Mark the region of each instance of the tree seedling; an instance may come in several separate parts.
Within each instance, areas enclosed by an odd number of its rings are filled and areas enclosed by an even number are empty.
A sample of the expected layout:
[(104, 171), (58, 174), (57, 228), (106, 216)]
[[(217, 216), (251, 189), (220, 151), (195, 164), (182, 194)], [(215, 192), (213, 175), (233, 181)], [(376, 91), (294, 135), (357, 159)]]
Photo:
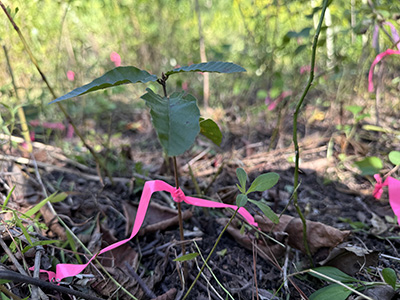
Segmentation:
[[(204, 119), (200, 117), (200, 111), (195, 97), (182, 91), (173, 93), (168, 96), (166, 83), (169, 76), (184, 72), (209, 72), (224, 73), (245, 72), (245, 69), (233, 63), (225, 62), (209, 62), (176, 68), (165, 73), (158, 77), (145, 71), (132, 66), (122, 67), (116, 67), (90, 83), (76, 89), (50, 102), (53, 103), (79, 96), (95, 91), (125, 84), (155, 82), (159, 83), (163, 89), (163, 95), (159, 95), (149, 88), (146, 89), (147, 93), (141, 96), (149, 108), (152, 119), (152, 123), (156, 131), (160, 143), (167, 156), (173, 157), (175, 178), (175, 187), (179, 189), (179, 179), (176, 161), (176, 156), (180, 155), (191, 147), (199, 133), (210, 139), (215, 144), (220, 145), (222, 138), (222, 134), (217, 124), (210, 119)], [(181, 204), (177, 203), (180, 233), (181, 240), (184, 240), (183, 231), (183, 224), (181, 208)], [(182, 254), (185, 255), (185, 247), (182, 243)], [(185, 276), (187, 273), (186, 267), (184, 268)]]
[[(273, 172), (265, 173), (260, 175), (253, 181), (248, 189), (246, 189), (246, 185), (248, 178), (247, 174), (243, 168), (237, 168), (236, 173), (239, 183), (237, 186), (240, 192), (236, 198), (236, 202), (237, 208), (219, 235), (212, 249), (204, 262), (204, 263), (197, 276), (189, 288), (183, 299), (186, 299), (197, 281), (200, 277), (209, 260), (214, 252), (222, 236), (231, 223), (240, 208), (245, 206), (249, 202), (255, 204), (265, 215), (268, 218), (274, 223), (277, 224), (279, 223), (279, 218), (272, 210), (269, 206), (259, 201), (253, 200), (248, 198), (248, 194), (254, 192), (263, 192), (273, 187), (277, 183), (279, 179), (279, 175)], [(192, 259), (198, 255), (192, 253), (191, 256), (187, 256), (188, 259)]]

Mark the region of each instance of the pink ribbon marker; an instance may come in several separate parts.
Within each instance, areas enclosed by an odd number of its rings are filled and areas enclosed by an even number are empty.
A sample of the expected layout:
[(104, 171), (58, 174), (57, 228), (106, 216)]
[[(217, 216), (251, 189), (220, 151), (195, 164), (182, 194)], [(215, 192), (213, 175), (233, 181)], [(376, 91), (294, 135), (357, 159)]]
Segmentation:
[(375, 173), (374, 178), (375, 178), (377, 182), (374, 190), (373, 195), (376, 199), (380, 199), (383, 191), (383, 186), (388, 186), (389, 198), (389, 202), (392, 208), (392, 209), (397, 217), (399, 225), (400, 225), (400, 181), (390, 176), (382, 183), (382, 179), (380, 175)]
[[(236, 210), (237, 206), (191, 197), (185, 196), (182, 190), (174, 187), (160, 180), (156, 180), (152, 181), (147, 181), (144, 186), (140, 200), (131, 236), (128, 238), (108, 246), (100, 251), (95, 255), (85, 264), (58, 264), (56, 267), (56, 272), (41, 270), (41, 272), (47, 273), (50, 281), (60, 281), (65, 278), (77, 275), (83, 271), (90, 263), (94, 259), (99, 255), (116, 248), (130, 241), (139, 231), (143, 223), (149, 204), (151, 196), (154, 192), (163, 191), (169, 192), (175, 202), (185, 202), (185, 203), (201, 207), (220, 208), (230, 208)], [(245, 208), (241, 207), (238, 211), (247, 221), (251, 225), (258, 226), (253, 217)], [(32, 270), (33, 266), (29, 269)]]
[(373, 72), (375, 65), (381, 61), (385, 56), (390, 55), (396, 54), (400, 54), (400, 50), (396, 50), (388, 49), (387, 50), (377, 55), (370, 68), (368, 78), (368, 90), (369, 92), (373, 92), (374, 88), (373, 83)]

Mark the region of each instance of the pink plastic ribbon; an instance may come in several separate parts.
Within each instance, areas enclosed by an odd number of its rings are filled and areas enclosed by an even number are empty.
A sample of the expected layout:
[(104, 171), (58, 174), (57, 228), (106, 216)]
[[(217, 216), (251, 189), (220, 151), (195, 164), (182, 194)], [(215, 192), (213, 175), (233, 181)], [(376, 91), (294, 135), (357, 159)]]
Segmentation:
[[(47, 273), (49, 277), (49, 281), (60, 281), (65, 278), (77, 275), (83, 271), (90, 263), (94, 259), (99, 255), (116, 248), (130, 241), (139, 231), (143, 223), (149, 204), (151, 196), (154, 192), (163, 191), (169, 192), (175, 202), (185, 202), (185, 203), (201, 207), (220, 208), (230, 208), (236, 210), (237, 206), (191, 197), (185, 196), (182, 190), (174, 187), (160, 180), (156, 180), (152, 181), (147, 181), (144, 186), (141, 198), (139, 204), (131, 236), (128, 238), (108, 246), (100, 251), (95, 255), (85, 264), (58, 264), (56, 267), (56, 272), (41, 270), (41, 272)], [(237, 211), (248, 221), (250, 225), (258, 226), (253, 217), (247, 210), (242, 207)]]
[(390, 176), (382, 183), (382, 179), (380, 175), (375, 173), (374, 178), (375, 178), (377, 182), (374, 190), (373, 195), (376, 199), (380, 199), (381, 195), (382, 195), (383, 189), (384, 186), (388, 186), (389, 198), (389, 202), (391, 206), (393, 211), (397, 217), (399, 225), (400, 225), (400, 181)]
[(400, 54), (400, 50), (395, 50), (389, 49), (377, 55), (370, 68), (368, 78), (368, 90), (369, 92), (373, 92), (374, 88), (373, 83), (373, 72), (375, 65), (381, 61), (385, 56), (390, 55), (396, 54)]
[(121, 58), (120, 56), (117, 52), (113, 51), (113, 53), (112, 51), (110, 55), (110, 59), (113, 63), (114, 61), (115, 66), (117, 67), (121, 66)]
[[(400, 50), (399, 35), (396, 29), (392, 23), (388, 22), (385, 22), (382, 24), (390, 26), (393, 40), (394, 40), (398, 49), (399, 50), (395, 50), (389, 49), (377, 55), (375, 59), (370, 68), (368, 78), (368, 91), (371, 92), (374, 90), (373, 81), (373, 72), (375, 65), (381, 61), (386, 55), (400, 54)], [(377, 49), (378, 41), (378, 31), (379, 27), (377, 26), (376, 25), (373, 37), (373, 47)]]

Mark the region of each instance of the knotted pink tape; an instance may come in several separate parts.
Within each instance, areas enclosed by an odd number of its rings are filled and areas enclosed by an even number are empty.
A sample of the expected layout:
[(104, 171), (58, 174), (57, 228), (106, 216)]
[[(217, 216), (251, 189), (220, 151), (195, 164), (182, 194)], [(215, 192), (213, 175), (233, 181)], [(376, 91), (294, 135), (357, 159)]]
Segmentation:
[(382, 183), (382, 179), (380, 175), (375, 173), (374, 178), (375, 178), (377, 182), (374, 190), (373, 195), (376, 199), (380, 199), (381, 195), (382, 195), (383, 189), (384, 186), (388, 186), (389, 198), (389, 202), (392, 208), (392, 209), (397, 217), (399, 225), (400, 225), (400, 181), (390, 176)]
[[(60, 281), (65, 278), (77, 275), (83, 271), (90, 263), (94, 259), (99, 255), (116, 248), (126, 243), (134, 237), (139, 231), (143, 223), (149, 204), (151, 196), (154, 192), (163, 191), (169, 192), (172, 196), (174, 201), (179, 202), (184, 202), (195, 206), (215, 208), (230, 208), (236, 210), (237, 206), (202, 199), (198, 198), (185, 196), (182, 190), (174, 187), (160, 180), (155, 180), (153, 181), (147, 181), (144, 186), (140, 200), (131, 236), (128, 238), (108, 246), (100, 251), (95, 255), (85, 264), (58, 264), (56, 267), (56, 272), (41, 270), (41, 272), (47, 273), (50, 281)], [(258, 226), (253, 217), (247, 210), (242, 207), (238, 211), (247, 221), (251, 225)]]

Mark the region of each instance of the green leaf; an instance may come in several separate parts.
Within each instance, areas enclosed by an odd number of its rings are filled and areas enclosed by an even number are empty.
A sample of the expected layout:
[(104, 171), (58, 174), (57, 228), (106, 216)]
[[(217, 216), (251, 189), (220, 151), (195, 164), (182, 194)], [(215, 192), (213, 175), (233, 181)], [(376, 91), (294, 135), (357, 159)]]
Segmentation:
[(32, 241), (30, 236), (27, 230), (22, 223), (22, 222), (18, 216), (16, 212), (17, 211), (13, 211), (14, 217), (17, 225), (21, 230), (24, 236), (27, 240), (29, 244), (32, 244)]
[(196, 252), (194, 253), (189, 253), (181, 256), (173, 260), (173, 261), (178, 262), (188, 261), (193, 259), (197, 257), (200, 254)]
[(157, 76), (149, 74), (147, 71), (141, 70), (135, 67), (131, 66), (125, 67), (118, 67), (111, 70), (106, 73), (102, 76), (96, 79), (90, 83), (78, 88), (56, 99), (49, 103), (50, 104), (60, 101), (68, 99), (85, 94), (91, 92), (99, 90), (124, 84), (135, 83), (139, 82), (144, 83), (157, 80)]
[(377, 173), (383, 168), (383, 164), (380, 158), (373, 156), (369, 157), (367, 157), (357, 162), (355, 162), (355, 165), (360, 169), (362, 173), (361, 175), (373, 175)]
[(349, 297), (348, 296), (352, 294), (352, 291), (338, 284), (332, 284), (330, 285), (318, 290), (312, 294), (310, 295), (309, 299), (312, 300), (345, 300)]
[(391, 163), (395, 165), (400, 165), (400, 152), (398, 151), (391, 151), (388, 156)]
[(11, 280), (4, 279), (0, 279), (0, 285), (5, 284), (11, 282)]
[(259, 191), (261, 192), (267, 190), (271, 188), (277, 183), (279, 179), (279, 175), (277, 173), (271, 172), (259, 175), (252, 183), (248, 191), (247, 190), (247, 194), (252, 192)]
[(240, 66), (233, 63), (227, 62), (207, 62), (205, 63), (193, 64), (189, 66), (179, 67), (181, 68), (176, 68), (165, 73), (166, 76), (182, 72), (208, 72), (227, 73), (242, 72), (246, 72), (246, 70)]
[(52, 203), (63, 201), (67, 196), (67, 194), (65, 193), (59, 193), (61, 194), (54, 193), (40, 202), (24, 214), (24, 216), (30, 217), (37, 213), (46, 203), (50, 201)]
[(396, 273), (393, 269), (389, 268), (386, 268), (382, 270), (382, 275), (385, 282), (389, 285), (395, 290), (396, 288), (396, 284), (397, 278)]
[(360, 113), (363, 109), (363, 107), (362, 106), (352, 105), (350, 106), (345, 106), (345, 109), (353, 114), (354, 116)]
[(236, 170), (236, 174), (240, 184), (241, 189), (242, 187), (241, 192), (243, 192), (244, 193), (246, 189), (247, 175), (247, 174), (243, 168), (237, 168)]
[[(357, 282), (358, 280), (350, 276), (336, 268), (328, 266), (325, 266), (311, 269), (326, 276), (335, 280), (345, 283)], [(330, 280), (326, 278), (312, 272), (310, 272), (310, 275), (326, 281)]]
[(236, 204), (238, 208), (243, 207), (247, 204), (248, 200), (249, 200), (245, 194), (238, 194), (236, 198)]
[(298, 46), (295, 50), (294, 54), (297, 55), (304, 51), (309, 45), (301, 45), (299, 46)]
[(221, 132), (219, 127), (218, 126), (213, 120), (209, 119), (204, 120), (203, 118), (200, 118), (200, 133), (209, 139), (215, 144), (219, 146), (221, 146), (220, 145), (222, 141), (222, 132)]
[(152, 122), (156, 130), (160, 142), (165, 151), (168, 156), (176, 156), (181, 154), (191, 147), (194, 142), (196, 137), (200, 131), (200, 127), (199, 123), (200, 113), (199, 109), (197, 105), (197, 100), (190, 94), (184, 95), (184, 92), (178, 93), (174, 93), (168, 98), (158, 95), (148, 88), (146, 89), (147, 93), (140, 98), (146, 100), (146, 105), (151, 108), (150, 113), (152, 117)]
[(5, 200), (4, 201), (3, 206), (2, 204), (2, 208), (4, 211), (6, 207), (13, 192), (16, 186), (14, 185), (8, 194)]
[(291, 39), (291, 38), (308, 37), (312, 28), (311, 27), (307, 27), (303, 29), (300, 32), (290, 31), (286, 33), (285, 37)]
[(266, 204), (260, 201), (253, 200), (251, 199), (247, 199), (251, 202), (257, 206), (263, 213), (263, 214), (275, 224), (279, 224), (279, 218), (271, 208)]

